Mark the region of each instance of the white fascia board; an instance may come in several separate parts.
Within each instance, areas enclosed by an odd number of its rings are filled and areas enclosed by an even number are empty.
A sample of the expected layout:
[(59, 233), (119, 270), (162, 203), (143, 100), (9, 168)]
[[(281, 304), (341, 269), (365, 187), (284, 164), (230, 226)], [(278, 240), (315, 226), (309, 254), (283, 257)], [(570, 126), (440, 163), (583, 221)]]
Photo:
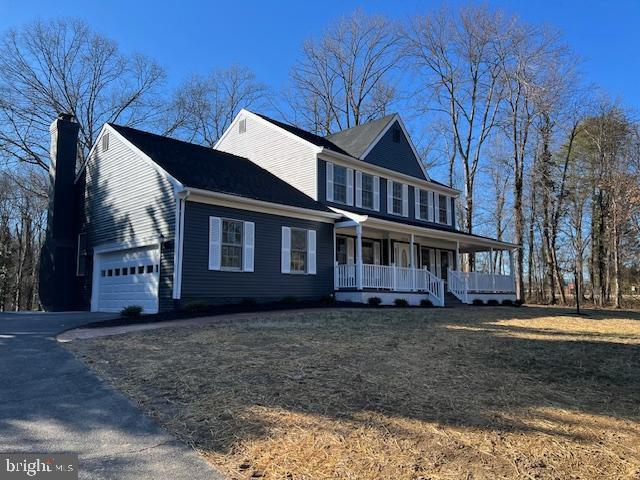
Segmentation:
[(334, 223), (335, 220), (341, 218), (340, 214), (332, 212), (326, 212), (269, 202), (245, 197), (189, 187), (184, 188), (191, 194), (186, 198), (189, 201), (212, 204), (251, 211), (296, 218), (308, 219), (328, 223)]
[(421, 161), (416, 148), (401, 118), (397, 113), (394, 116), (385, 127), (374, 140), (367, 148), (363, 154), (361, 159), (364, 159), (371, 151), (375, 146), (388, 131), (397, 120), (404, 134), (408, 141), (414, 155), (416, 161), (423, 172), (427, 180), (431, 180), (429, 176)]
[(351, 168), (356, 168), (361, 171), (386, 178), (420, 188), (435, 191), (457, 198), (460, 194), (460, 190), (434, 183), (428, 180), (423, 180), (389, 169), (346, 155), (326, 149), (322, 149), (318, 155), (320, 159)]
[(478, 248), (497, 248), (506, 250), (511, 249), (518, 248), (517, 245), (488, 238), (474, 237), (455, 231), (447, 231), (429, 228), (428, 226), (422, 227), (403, 224), (370, 216), (364, 225), (376, 228), (383, 228), (391, 232), (398, 232), (408, 234), (416, 234), (421, 236), (453, 241), (457, 241), (476, 246)]
[(122, 242), (112, 242), (96, 246), (93, 248), (94, 254), (103, 254), (123, 250), (153, 246), (157, 246), (162, 243), (162, 239), (159, 237), (146, 237), (148, 238), (134, 239)]

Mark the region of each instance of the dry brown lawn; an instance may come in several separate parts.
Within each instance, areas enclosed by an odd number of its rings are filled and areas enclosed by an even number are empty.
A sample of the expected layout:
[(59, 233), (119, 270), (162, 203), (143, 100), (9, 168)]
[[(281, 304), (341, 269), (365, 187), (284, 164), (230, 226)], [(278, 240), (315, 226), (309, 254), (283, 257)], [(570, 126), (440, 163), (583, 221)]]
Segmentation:
[(353, 309), (255, 314), (231, 321), (225, 318), (210, 326), (165, 329), (76, 342), (68, 346), (109, 382), (136, 401), (157, 420), (233, 478), (300, 479), (493, 479), (497, 478), (552, 479), (640, 478), (640, 313), (609, 311), (576, 318), (568, 309), (485, 307), (449, 309)]

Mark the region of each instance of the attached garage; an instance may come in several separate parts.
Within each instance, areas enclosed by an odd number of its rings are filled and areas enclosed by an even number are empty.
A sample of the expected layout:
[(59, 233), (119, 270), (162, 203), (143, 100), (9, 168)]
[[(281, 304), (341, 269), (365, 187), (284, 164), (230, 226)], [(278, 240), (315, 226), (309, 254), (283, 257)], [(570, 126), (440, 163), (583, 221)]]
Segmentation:
[(158, 245), (144, 247), (102, 252), (101, 254), (97, 248), (94, 258), (94, 263), (92, 301), (92, 311), (117, 312), (130, 305), (140, 305), (143, 309), (143, 313), (156, 313), (158, 309), (158, 295), (160, 255)]

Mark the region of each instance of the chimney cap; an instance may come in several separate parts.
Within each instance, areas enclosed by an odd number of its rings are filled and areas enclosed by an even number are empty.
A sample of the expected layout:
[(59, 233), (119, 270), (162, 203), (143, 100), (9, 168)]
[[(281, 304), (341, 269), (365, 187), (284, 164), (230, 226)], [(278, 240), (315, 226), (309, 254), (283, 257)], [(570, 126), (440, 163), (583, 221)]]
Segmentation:
[(72, 122), (74, 122), (74, 115), (69, 113), (62, 112), (58, 114), (58, 119), (61, 120)]

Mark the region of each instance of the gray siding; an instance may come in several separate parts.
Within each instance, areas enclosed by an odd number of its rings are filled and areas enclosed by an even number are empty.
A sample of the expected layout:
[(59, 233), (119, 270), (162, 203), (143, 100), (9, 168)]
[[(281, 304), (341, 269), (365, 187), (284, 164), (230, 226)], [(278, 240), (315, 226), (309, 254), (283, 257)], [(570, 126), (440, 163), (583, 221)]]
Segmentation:
[[(243, 298), (252, 298), (261, 301), (279, 300), (286, 296), (293, 296), (299, 299), (318, 298), (333, 293), (333, 224), (296, 219), (280, 216), (187, 201), (185, 212), (185, 230), (183, 258), (181, 304), (197, 301), (203, 301), (211, 304), (240, 302)], [(208, 265), (209, 216), (215, 216), (255, 222), (255, 233), (254, 272), (210, 271)], [(316, 230), (316, 239), (317, 271), (316, 275), (286, 274), (281, 273), (281, 228), (284, 226)]]
[[(393, 124), (363, 160), (373, 164), (425, 180), (425, 175), (416, 158), (409, 142), (396, 120)], [(400, 129), (400, 142), (398, 143), (393, 141), (393, 132), (395, 128)]]
[(108, 151), (102, 152), (100, 140), (98, 146), (77, 184), (77, 206), (79, 231), (87, 234), (88, 259), (86, 276), (78, 278), (79, 308), (86, 308), (90, 306), (93, 248), (104, 244), (156, 238), (162, 234), (169, 242), (163, 246), (160, 277), (159, 298), (160, 310), (172, 308), (173, 243), (175, 216), (175, 204), (173, 186), (151, 165), (141, 158), (111, 131)]

